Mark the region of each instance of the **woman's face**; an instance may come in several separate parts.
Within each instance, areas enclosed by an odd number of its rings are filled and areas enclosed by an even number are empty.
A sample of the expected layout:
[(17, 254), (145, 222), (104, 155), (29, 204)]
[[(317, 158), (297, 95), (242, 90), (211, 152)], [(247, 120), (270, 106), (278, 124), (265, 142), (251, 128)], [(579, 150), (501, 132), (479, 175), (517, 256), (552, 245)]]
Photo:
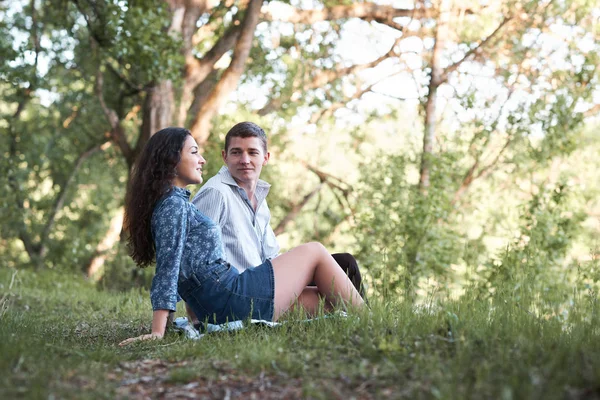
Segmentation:
[(197, 144), (192, 136), (187, 136), (181, 154), (181, 158), (176, 168), (177, 175), (174, 179), (173, 185), (183, 188), (190, 184), (197, 184), (202, 183), (202, 169), (206, 161), (199, 153)]

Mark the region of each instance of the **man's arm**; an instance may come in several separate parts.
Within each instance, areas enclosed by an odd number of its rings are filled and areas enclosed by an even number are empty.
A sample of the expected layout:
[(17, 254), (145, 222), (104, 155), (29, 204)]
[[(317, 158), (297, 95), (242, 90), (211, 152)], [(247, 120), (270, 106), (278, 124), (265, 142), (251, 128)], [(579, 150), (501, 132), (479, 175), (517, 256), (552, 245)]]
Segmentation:
[(269, 224), (268, 224), (264, 234), (263, 243), (263, 253), (266, 259), (272, 259), (276, 257), (280, 254), (280, 247), (275, 236), (274, 232)]
[[(226, 204), (221, 193), (214, 188), (206, 187), (199, 191), (193, 198), (192, 202), (198, 210), (213, 221), (222, 228), (225, 221), (224, 217), (226, 209)], [(192, 325), (196, 327), (199, 322), (197, 317), (189, 305), (185, 302), (185, 307), (188, 318)]]
[(271, 215), (270, 210), (267, 204), (265, 202), (265, 207), (267, 208), (268, 218), (266, 226), (264, 229), (264, 232), (262, 240), (263, 248), (263, 254), (266, 259), (272, 259), (278, 256), (280, 252), (280, 247), (278, 243), (275, 235), (270, 223)]
[(192, 201), (196, 208), (206, 216), (214, 221), (218, 225), (222, 228), (225, 221), (225, 216), (227, 208), (227, 205), (222, 194), (216, 189), (209, 187), (204, 188), (195, 195)]

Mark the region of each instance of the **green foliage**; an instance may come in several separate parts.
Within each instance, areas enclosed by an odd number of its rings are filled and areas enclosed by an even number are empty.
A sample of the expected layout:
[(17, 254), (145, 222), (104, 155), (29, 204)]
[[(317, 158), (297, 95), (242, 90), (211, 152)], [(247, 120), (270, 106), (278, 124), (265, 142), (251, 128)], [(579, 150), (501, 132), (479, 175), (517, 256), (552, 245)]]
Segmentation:
[(112, 292), (119, 292), (126, 291), (133, 287), (149, 290), (155, 269), (155, 265), (145, 268), (139, 268), (133, 261), (129, 255), (129, 251), (128, 247), (124, 241), (119, 241), (111, 250), (107, 261), (104, 265), (103, 270), (97, 274), (100, 278), (98, 285), (99, 288)]
[(452, 264), (458, 262), (466, 239), (453, 227), (451, 202), (448, 197), (453, 185), (450, 160), (438, 159), (433, 163), (431, 185), (426, 196), (422, 194), (418, 186), (409, 181), (409, 173), (417, 167), (408, 157), (399, 154), (388, 156), (381, 154), (369, 166), (365, 165), (362, 171), (358, 208), (356, 216), (357, 228), (358, 257), (371, 276), (373, 289), (387, 298), (401, 294), (408, 300), (414, 301), (421, 279), (434, 276), (439, 280), (447, 278)]
[[(0, 68), (0, 85), (3, 89), (0, 108), (3, 153), (0, 163), (0, 184), (6, 192), (0, 207), (1, 234), (4, 243), (0, 255), (5, 264), (13, 266), (38, 265), (75, 270), (84, 269), (98, 243), (105, 233), (111, 216), (122, 202), (128, 167), (115, 147), (106, 148), (108, 125), (93, 86), (99, 65), (106, 61), (110, 66), (104, 77), (104, 89), (107, 104), (120, 112), (140, 100), (136, 95), (140, 88), (154, 80), (178, 78), (183, 61), (178, 40), (167, 33), (169, 23), (167, 3), (157, 6), (153, 1), (139, 1), (128, 4), (113, 1), (97, 2), (57, 2), (51, 2), (54, 7), (36, 7), (35, 11), (28, 5), (24, 5), (22, 14), (10, 7), (0, 26), (3, 62)], [(129, 136), (139, 129), (135, 121), (122, 123)], [(109, 94), (126, 92), (124, 86), (131, 93), (118, 97)], [(24, 248), (24, 243), (30, 243), (30, 248)]]
[(584, 213), (573, 208), (569, 198), (573, 196), (566, 184), (559, 184), (548, 190), (543, 190), (533, 196), (527, 205), (523, 206), (520, 215), (520, 232), (498, 260), (490, 260), (487, 266), (488, 273), (483, 285), (488, 288), (509, 287), (520, 293), (527, 291), (527, 296), (534, 296), (538, 293), (549, 290), (555, 290), (559, 286), (567, 285), (573, 277), (568, 274), (568, 267), (563, 264), (568, 251), (574, 240), (582, 230), (581, 222), (585, 217)]
[(149, 82), (164, 79), (179, 79), (184, 61), (180, 53), (181, 44), (179, 39), (168, 32), (170, 22), (168, 4), (164, 2), (157, 3), (151, 0), (136, 1), (126, 4), (120, 1), (107, 0), (102, 2), (90, 1), (77, 2), (78, 10), (89, 23), (88, 28), (91, 36), (105, 53), (103, 56), (115, 61), (116, 67), (132, 84), (144, 85)]
[(539, 163), (552, 159), (555, 155), (567, 155), (574, 151), (577, 147), (577, 134), (584, 116), (580, 113), (574, 113), (574, 101), (572, 97), (563, 95), (552, 96), (553, 100), (546, 99), (540, 100), (533, 105), (530, 113), (534, 114), (532, 121), (539, 121), (544, 135), (540, 143), (534, 147), (534, 160)]

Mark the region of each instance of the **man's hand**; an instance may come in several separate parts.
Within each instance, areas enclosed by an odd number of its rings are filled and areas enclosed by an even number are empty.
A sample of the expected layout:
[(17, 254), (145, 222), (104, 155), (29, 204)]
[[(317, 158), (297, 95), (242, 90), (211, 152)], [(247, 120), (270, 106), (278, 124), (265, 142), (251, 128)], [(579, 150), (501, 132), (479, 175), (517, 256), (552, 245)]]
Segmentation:
[(157, 333), (152, 333), (150, 334), (146, 334), (135, 337), (129, 338), (119, 343), (119, 346), (125, 346), (137, 341), (154, 340), (162, 339), (163, 337), (164, 336)]

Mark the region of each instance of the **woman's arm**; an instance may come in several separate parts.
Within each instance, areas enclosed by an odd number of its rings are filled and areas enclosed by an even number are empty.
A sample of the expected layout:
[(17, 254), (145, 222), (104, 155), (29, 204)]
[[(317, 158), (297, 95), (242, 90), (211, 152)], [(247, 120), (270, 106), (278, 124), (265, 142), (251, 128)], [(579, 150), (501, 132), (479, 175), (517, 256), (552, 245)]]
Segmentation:
[(179, 299), (178, 292), (178, 280), (189, 228), (188, 221), (188, 210), (189, 202), (177, 196), (171, 196), (155, 209), (152, 218), (152, 229), (156, 252), (156, 267), (150, 290), (150, 297), (153, 310), (176, 310), (176, 304)]
[(177, 292), (179, 271), (187, 236), (188, 224), (188, 217), (185, 209), (187, 201), (173, 196), (168, 199), (153, 212), (152, 227), (156, 250), (156, 268), (150, 291), (150, 296), (153, 309), (152, 333), (124, 340), (118, 345), (123, 346), (139, 340), (159, 339), (164, 336), (170, 311), (175, 311), (178, 297)]
[(152, 327), (152, 333), (126, 339), (119, 343), (119, 346), (124, 346), (137, 341), (156, 339), (162, 339), (164, 335), (166, 329), (166, 325), (170, 310), (156, 310), (153, 312)]

